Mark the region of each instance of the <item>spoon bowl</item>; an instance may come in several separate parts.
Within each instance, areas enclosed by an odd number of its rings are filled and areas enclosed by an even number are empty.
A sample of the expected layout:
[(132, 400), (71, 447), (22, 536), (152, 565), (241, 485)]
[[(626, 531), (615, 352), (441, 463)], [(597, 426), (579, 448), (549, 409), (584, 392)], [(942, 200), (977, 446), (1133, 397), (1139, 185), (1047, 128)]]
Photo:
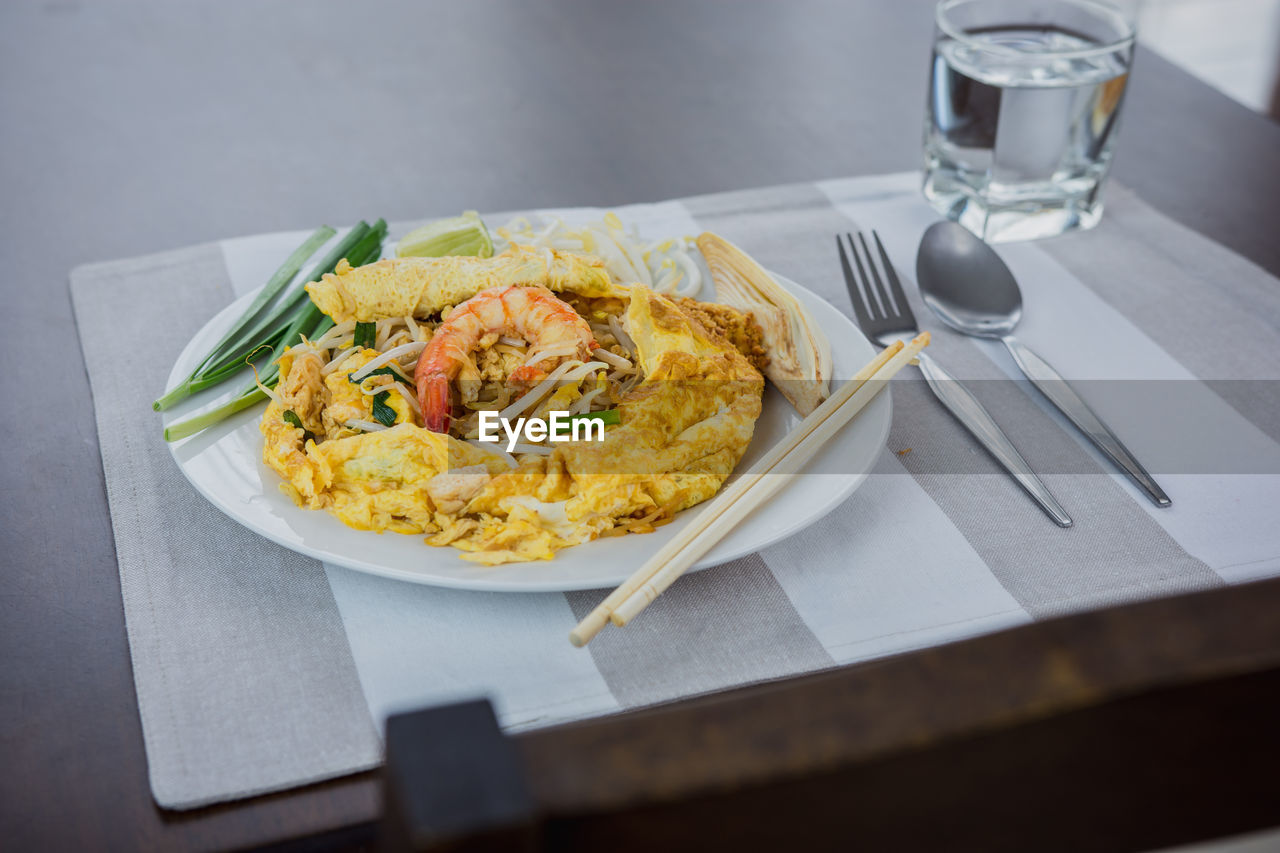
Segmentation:
[(950, 221), (943, 221), (930, 226), (924, 234), (917, 259), (917, 278), (923, 300), (945, 324), (965, 334), (989, 338), (1002, 338), (1012, 333), (1022, 315), (1022, 300), (1019, 286), (1009, 268), (991, 247), (962, 226)]

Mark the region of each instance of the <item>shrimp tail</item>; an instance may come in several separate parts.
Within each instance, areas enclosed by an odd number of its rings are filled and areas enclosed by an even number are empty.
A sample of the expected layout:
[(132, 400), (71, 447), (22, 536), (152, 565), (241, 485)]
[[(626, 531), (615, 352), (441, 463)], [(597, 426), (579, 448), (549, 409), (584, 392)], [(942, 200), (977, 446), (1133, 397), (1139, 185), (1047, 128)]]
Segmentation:
[(449, 378), (442, 374), (435, 374), (420, 378), (418, 385), (419, 402), (423, 412), (424, 424), (428, 430), (438, 433), (448, 433), (451, 420), (451, 410)]

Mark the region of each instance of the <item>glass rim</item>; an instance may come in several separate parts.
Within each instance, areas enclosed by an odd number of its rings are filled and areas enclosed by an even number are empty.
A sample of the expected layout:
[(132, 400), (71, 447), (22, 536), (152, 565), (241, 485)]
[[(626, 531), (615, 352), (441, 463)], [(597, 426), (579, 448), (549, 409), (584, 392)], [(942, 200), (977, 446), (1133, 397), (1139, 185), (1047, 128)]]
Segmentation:
[(983, 0), (940, 0), (935, 7), (935, 23), (945, 35), (976, 50), (1029, 60), (1089, 58), (1111, 53), (1132, 46), (1136, 38), (1136, 26), (1117, 7), (1095, 0), (1054, 0), (1057, 4), (1082, 7), (1098, 13), (1118, 24), (1128, 34), (1115, 40), (1090, 47), (1066, 50), (1054, 50), (1032, 53), (976, 40), (967, 30), (955, 26), (947, 18), (947, 13), (956, 7)]

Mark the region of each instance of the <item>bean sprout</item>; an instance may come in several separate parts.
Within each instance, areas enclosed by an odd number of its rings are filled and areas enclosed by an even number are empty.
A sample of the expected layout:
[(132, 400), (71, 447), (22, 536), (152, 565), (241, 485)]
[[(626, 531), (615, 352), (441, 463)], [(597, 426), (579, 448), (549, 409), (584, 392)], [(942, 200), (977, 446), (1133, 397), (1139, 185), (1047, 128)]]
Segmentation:
[(597, 388), (587, 392), (580, 398), (572, 404), (569, 410), (571, 414), (579, 414), (589, 412), (591, 404), (595, 398), (604, 392), (605, 388)]
[(352, 320), (337, 324), (329, 329), (326, 333), (313, 343), (320, 348), (332, 348), (338, 345), (339, 339), (354, 334), (355, 321)]
[(573, 354), (576, 349), (576, 345), (572, 344), (565, 344), (557, 346), (549, 346), (536, 350), (536, 355), (533, 350), (525, 363), (526, 366), (531, 366), (550, 358), (556, 358), (566, 356)]
[(266, 387), (261, 381), (256, 367), (251, 364), (255, 378), (255, 383), (256, 387), (275, 403), (283, 407), (284, 405), (282, 398), (274, 389)]
[(615, 337), (620, 344), (630, 352), (634, 353), (638, 350), (634, 341), (622, 326), (619, 320), (614, 315), (609, 315), (608, 320), (609, 326)]
[(601, 259), (613, 280), (621, 284), (640, 283), (662, 293), (695, 296), (701, 290), (702, 274), (687, 248), (687, 240), (644, 241), (632, 228), (629, 232), (615, 214), (607, 213), (599, 220), (577, 227), (568, 226), (560, 217), (551, 217), (544, 225), (523, 217), (514, 219), (496, 231), (494, 251), (502, 251), (514, 244), (593, 255)]
[(492, 443), (484, 443), (471, 439), (466, 439), (467, 443), (472, 445), (486, 452), (499, 457), (507, 464), (509, 468), (518, 468), (518, 463), (516, 459), (496, 444)]
[(409, 354), (418, 355), (426, 348), (427, 343), (415, 342), (406, 344), (390, 349), (373, 359), (351, 374), (351, 380), (359, 382), (375, 370), (394, 360)]
[(340, 364), (356, 352), (358, 348), (352, 347), (343, 350), (322, 368), (322, 376), (327, 376), (337, 369)]
[(631, 361), (606, 350), (597, 348), (593, 351), (593, 355), (598, 359), (605, 362), (611, 366), (621, 368), (630, 368), (633, 366)]
[(385, 319), (376, 321), (375, 327), (376, 331), (374, 349), (381, 351), (385, 349), (389, 338), (395, 325), (403, 321), (399, 318)]
[(403, 320), (412, 337), (415, 342), (419, 342), (423, 341), (421, 329), (411, 316), (405, 316)]
[(375, 432), (387, 429), (388, 428), (380, 424), (360, 419), (349, 419), (343, 425), (348, 428), (357, 429), (367, 432)]

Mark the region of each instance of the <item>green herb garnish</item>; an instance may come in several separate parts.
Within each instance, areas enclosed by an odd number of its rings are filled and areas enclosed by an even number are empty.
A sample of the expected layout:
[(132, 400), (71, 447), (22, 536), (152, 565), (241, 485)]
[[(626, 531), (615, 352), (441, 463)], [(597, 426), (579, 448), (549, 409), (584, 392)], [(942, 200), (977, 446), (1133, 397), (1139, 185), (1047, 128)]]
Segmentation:
[(372, 413), (374, 419), (381, 424), (388, 427), (394, 425), (396, 417), (396, 411), (385, 402), (391, 393), (384, 391), (373, 396)]
[(296, 428), (303, 430), (304, 434), (303, 438), (304, 442), (314, 440), (315, 435), (305, 428), (299, 416), (292, 410), (285, 410), (282, 417), (285, 422)]
[[(606, 425), (616, 425), (620, 424), (620, 411), (617, 409), (609, 409), (596, 412), (582, 413), (571, 415), (567, 418), (569, 422), (578, 421), (599, 421)], [(570, 429), (571, 424), (565, 424), (561, 421), (561, 428), (558, 433), (562, 433)]]
[(357, 322), (355, 326), (354, 335), (354, 346), (358, 347), (373, 348), (376, 341), (376, 322)]
[(390, 366), (385, 366), (371, 371), (359, 380), (355, 379), (354, 375), (358, 370), (348, 374), (349, 382), (356, 385), (362, 384), (364, 380), (374, 376), (383, 375), (388, 375), (399, 381), (406, 382), (411, 381), (401, 373)]

